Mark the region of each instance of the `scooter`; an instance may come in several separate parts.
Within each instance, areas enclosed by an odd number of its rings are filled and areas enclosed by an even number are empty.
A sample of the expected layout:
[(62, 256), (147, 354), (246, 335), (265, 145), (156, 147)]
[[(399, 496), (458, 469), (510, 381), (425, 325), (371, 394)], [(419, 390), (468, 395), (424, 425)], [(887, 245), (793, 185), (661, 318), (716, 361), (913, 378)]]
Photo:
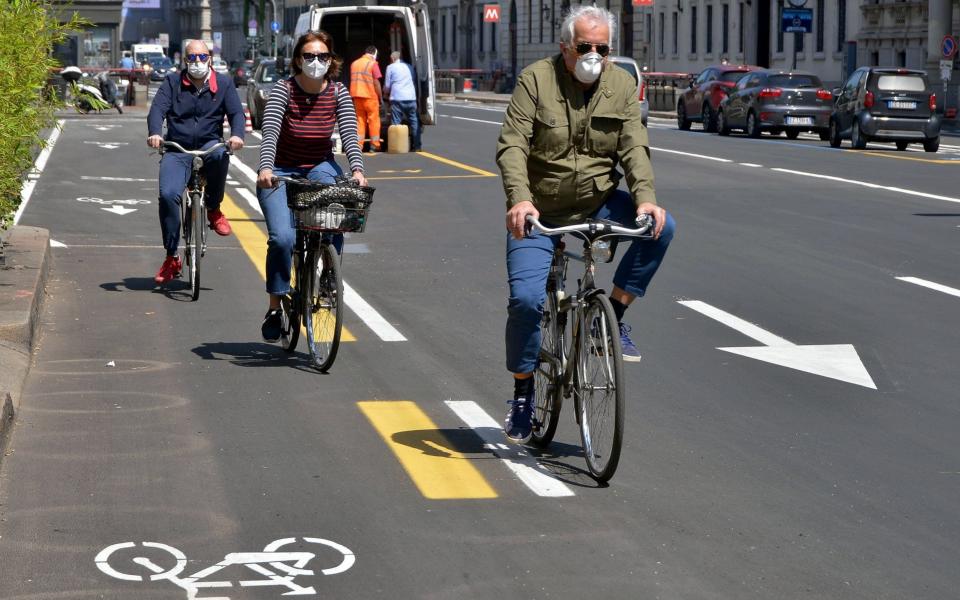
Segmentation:
[(114, 107), (122, 114), (123, 100), (117, 96), (117, 86), (104, 71), (97, 75), (98, 87), (82, 82), (83, 74), (77, 66), (68, 66), (61, 71), (61, 76), (70, 83), (70, 94), (74, 108), (81, 114), (86, 114), (93, 110), (100, 112)]

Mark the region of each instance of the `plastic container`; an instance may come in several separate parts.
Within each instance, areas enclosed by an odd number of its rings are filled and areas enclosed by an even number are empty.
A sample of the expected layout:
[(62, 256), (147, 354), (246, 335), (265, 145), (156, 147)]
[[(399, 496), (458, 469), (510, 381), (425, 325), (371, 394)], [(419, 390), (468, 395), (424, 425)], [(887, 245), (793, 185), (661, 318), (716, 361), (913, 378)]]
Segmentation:
[(409, 153), (409, 126), (401, 124), (399, 125), (392, 125), (388, 128), (387, 139), (387, 152), (392, 154), (395, 153)]

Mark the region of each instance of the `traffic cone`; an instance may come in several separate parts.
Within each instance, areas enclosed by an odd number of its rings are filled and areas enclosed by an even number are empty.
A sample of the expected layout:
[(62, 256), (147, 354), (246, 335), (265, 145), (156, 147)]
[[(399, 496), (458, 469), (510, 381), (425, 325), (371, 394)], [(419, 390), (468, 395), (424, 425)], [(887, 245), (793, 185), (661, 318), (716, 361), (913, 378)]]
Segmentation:
[(245, 132), (253, 132), (252, 123), (250, 112), (248, 108), (244, 108), (245, 120)]

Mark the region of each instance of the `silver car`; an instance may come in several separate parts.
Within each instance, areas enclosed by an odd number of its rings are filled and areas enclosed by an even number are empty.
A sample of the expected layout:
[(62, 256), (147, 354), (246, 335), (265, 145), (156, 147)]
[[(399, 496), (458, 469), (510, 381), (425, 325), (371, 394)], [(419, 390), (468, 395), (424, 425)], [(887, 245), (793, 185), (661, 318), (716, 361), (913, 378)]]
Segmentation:
[(637, 95), (641, 106), (642, 122), (645, 127), (647, 125), (649, 110), (649, 104), (646, 98), (646, 84), (643, 79), (643, 75), (634, 59), (623, 56), (612, 56), (608, 56), (608, 61), (630, 73), (637, 82)]
[(789, 139), (796, 139), (801, 131), (811, 131), (819, 134), (822, 140), (828, 139), (833, 96), (831, 91), (824, 88), (820, 79), (815, 75), (807, 73), (767, 71), (753, 72), (743, 77), (721, 102), (717, 113), (717, 130), (720, 135), (728, 135), (732, 129), (742, 129), (749, 137), (759, 137), (763, 130), (776, 135), (784, 131)]

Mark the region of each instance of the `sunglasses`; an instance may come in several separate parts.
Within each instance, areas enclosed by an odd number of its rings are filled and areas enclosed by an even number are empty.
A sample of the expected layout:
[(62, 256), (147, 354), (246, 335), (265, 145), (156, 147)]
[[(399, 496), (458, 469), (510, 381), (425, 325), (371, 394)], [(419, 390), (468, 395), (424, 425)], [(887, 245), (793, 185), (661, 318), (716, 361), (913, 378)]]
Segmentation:
[(332, 58), (332, 54), (328, 52), (319, 53), (303, 52), (301, 56), (305, 62), (312, 62), (313, 60), (318, 59), (323, 62), (327, 62)]
[(600, 56), (605, 57), (609, 54), (610, 48), (608, 44), (593, 44), (586, 42), (580, 42), (575, 45), (575, 49), (578, 54), (582, 55), (587, 53), (594, 49)]
[(191, 54), (187, 54), (187, 58), (188, 62), (195, 62), (199, 61), (201, 62), (205, 62), (209, 59), (209, 54), (205, 53), (196, 54), (192, 52)]

